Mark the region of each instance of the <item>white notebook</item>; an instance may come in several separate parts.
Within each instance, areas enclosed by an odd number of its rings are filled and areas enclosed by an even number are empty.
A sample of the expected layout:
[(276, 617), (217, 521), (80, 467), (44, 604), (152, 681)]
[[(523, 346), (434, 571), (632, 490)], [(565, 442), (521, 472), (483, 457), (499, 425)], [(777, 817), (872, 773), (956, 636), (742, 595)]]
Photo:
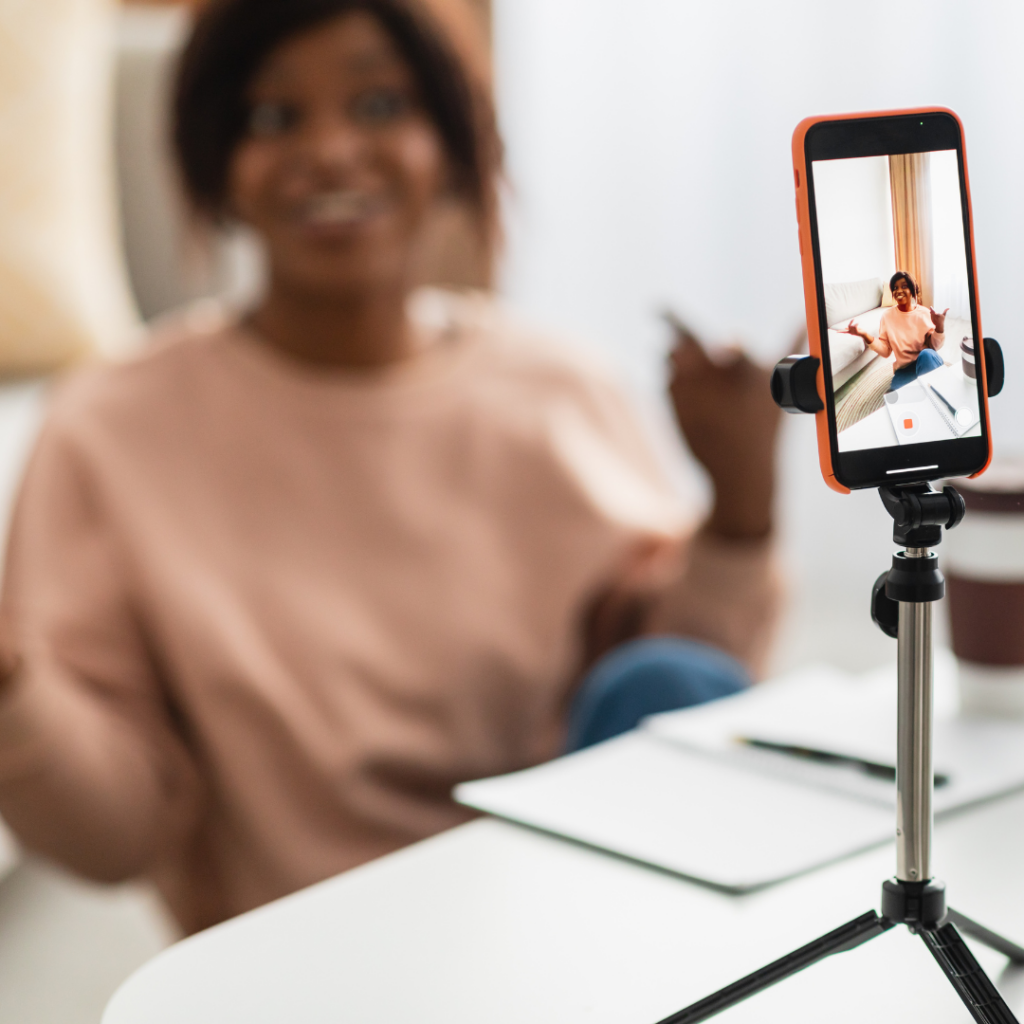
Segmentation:
[(894, 832), (893, 815), (878, 804), (842, 799), (823, 791), (755, 773), (685, 749), (639, 730), (542, 766), (506, 776), (462, 784), (455, 789), (456, 800), (470, 807), (730, 891), (741, 892), (790, 877), (887, 840)]
[(950, 425), (949, 418), (940, 412), (919, 379), (885, 395), (884, 399), (899, 445), (951, 440), (957, 436)]
[(919, 377), (915, 381), (885, 395), (884, 402), (900, 444), (911, 444), (960, 438), (979, 428), (980, 412), (976, 382), (965, 376), (961, 368), (945, 365)]
[[(455, 789), (456, 799), (467, 806), (738, 893), (776, 882), (890, 840), (894, 834), (894, 785), (853, 771), (741, 746), (734, 739), (741, 735), (838, 751), (883, 762), (895, 760), (895, 670), (856, 678), (821, 666), (753, 689), (748, 693), (697, 709), (655, 716), (634, 732), (542, 766), (505, 776), (463, 784)], [(935, 792), (937, 815), (1024, 787), (1024, 726), (984, 720), (958, 719), (952, 713), (949, 656), (936, 668), (942, 684), (936, 703), (936, 769), (949, 774), (949, 782)]]
[(962, 437), (980, 424), (980, 408), (977, 390), (977, 382), (966, 376), (960, 367), (943, 366), (919, 379), (936, 408), (956, 437)]
[[(762, 685), (742, 695), (682, 712), (654, 716), (643, 723), (646, 729), (671, 742), (754, 772), (798, 783), (895, 810), (895, 782), (866, 773), (853, 765), (829, 764), (743, 744), (743, 739), (844, 755), (882, 766), (896, 766), (896, 681), (894, 669), (855, 677), (821, 665)], [(960, 718), (956, 713), (955, 663), (947, 651), (937, 657), (933, 765), (938, 781), (934, 794), (934, 808), (937, 816), (1015, 788), (1024, 788), (1024, 724), (983, 718)]]

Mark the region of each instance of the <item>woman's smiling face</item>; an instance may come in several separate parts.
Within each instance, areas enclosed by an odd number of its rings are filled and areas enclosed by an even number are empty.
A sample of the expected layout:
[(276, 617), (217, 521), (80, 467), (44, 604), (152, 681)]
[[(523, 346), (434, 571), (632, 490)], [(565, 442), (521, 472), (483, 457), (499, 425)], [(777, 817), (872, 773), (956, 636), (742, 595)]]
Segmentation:
[(894, 302), (900, 307), (908, 306), (912, 304), (914, 297), (906, 278), (901, 277), (897, 280), (892, 292)]
[(424, 225), (449, 176), (442, 137), (422, 106), (414, 74), (381, 24), (369, 14), (354, 11), (287, 41), (270, 56), (251, 84), (249, 130), (233, 155), (229, 169), (228, 189), (230, 210), (264, 236), (274, 279), (311, 296), (348, 295), (406, 283)]

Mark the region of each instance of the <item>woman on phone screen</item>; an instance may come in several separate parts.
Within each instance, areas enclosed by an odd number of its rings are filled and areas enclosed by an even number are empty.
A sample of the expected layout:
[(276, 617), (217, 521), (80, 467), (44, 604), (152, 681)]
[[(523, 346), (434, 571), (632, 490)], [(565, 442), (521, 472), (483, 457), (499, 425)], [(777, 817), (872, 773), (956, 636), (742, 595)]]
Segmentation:
[(929, 307), (922, 307), (917, 303), (918, 287), (913, 277), (904, 271), (897, 271), (890, 280), (889, 285), (895, 304), (883, 313), (877, 338), (862, 330), (853, 319), (843, 332), (862, 338), (866, 346), (884, 357), (894, 356), (894, 374), (890, 390), (897, 390), (921, 376), (942, 366), (943, 361), (937, 350), (943, 348), (945, 320), (949, 310), (939, 313)]
[(720, 694), (762, 664), (777, 601), (770, 554), (773, 443), (777, 422), (763, 372), (743, 357), (715, 363), (687, 336), (676, 351), (673, 397), (681, 424), (716, 487), (712, 514), (696, 534), (619, 389), (587, 360), (514, 322), (484, 295), (414, 291), (432, 216), (455, 198), (472, 207), (485, 249), (495, 239), (500, 148), (481, 53), (459, 1), (418, 0), (214, 0), (201, 11), (177, 78), (175, 142), (184, 182), (196, 207), (212, 219), (243, 221), (263, 238), (269, 270), (266, 291), (251, 311), (171, 321), (136, 360), (84, 371), (60, 388), (28, 469), (14, 519), (4, 587), (0, 682), (0, 813), (28, 845), (94, 879), (153, 878), (186, 931), (194, 931), (471, 818), (449, 795), (457, 782), (535, 765), (564, 751), (572, 702), (589, 667), (614, 645), (648, 635), (688, 637), (704, 643), (670, 651)]

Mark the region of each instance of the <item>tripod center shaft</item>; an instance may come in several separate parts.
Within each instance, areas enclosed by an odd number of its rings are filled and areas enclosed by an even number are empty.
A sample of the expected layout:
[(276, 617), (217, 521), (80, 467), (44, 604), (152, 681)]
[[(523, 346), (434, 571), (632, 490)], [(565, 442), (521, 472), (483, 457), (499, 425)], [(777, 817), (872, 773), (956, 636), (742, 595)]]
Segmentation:
[(924, 882), (930, 879), (930, 853), (932, 830), (933, 767), (932, 762), (932, 603), (899, 602), (898, 662), (897, 848), (897, 879), (909, 882)]

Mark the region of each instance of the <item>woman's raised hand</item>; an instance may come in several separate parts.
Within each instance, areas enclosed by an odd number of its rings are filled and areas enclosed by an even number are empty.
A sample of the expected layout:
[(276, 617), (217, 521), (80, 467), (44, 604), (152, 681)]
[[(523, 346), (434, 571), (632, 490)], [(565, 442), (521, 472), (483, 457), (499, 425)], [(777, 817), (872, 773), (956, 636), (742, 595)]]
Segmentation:
[(861, 330), (854, 319), (851, 319), (847, 326), (838, 331), (838, 333), (845, 333), (859, 337), (864, 341), (866, 345), (869, 345), (872, 339)]
[(945, 319), (949, 311), (948, 307), (940, 315), (934, 308), (929, 307), (930, 314), (936, 333), (944, 334)]
[(770, 394), (770, 371), (755, 363), (737, 347), (713, 357), (685, 326), (673, 320), (678, 343), (671, 357), (673, 374), (670, 389), (677, 420), (694, 455), (707, 470), (715, 487), (715, 504), (707, 526), (718, 535), (735, 539), (764, 537), (771, 531), (776, 439), (781, 415)]

